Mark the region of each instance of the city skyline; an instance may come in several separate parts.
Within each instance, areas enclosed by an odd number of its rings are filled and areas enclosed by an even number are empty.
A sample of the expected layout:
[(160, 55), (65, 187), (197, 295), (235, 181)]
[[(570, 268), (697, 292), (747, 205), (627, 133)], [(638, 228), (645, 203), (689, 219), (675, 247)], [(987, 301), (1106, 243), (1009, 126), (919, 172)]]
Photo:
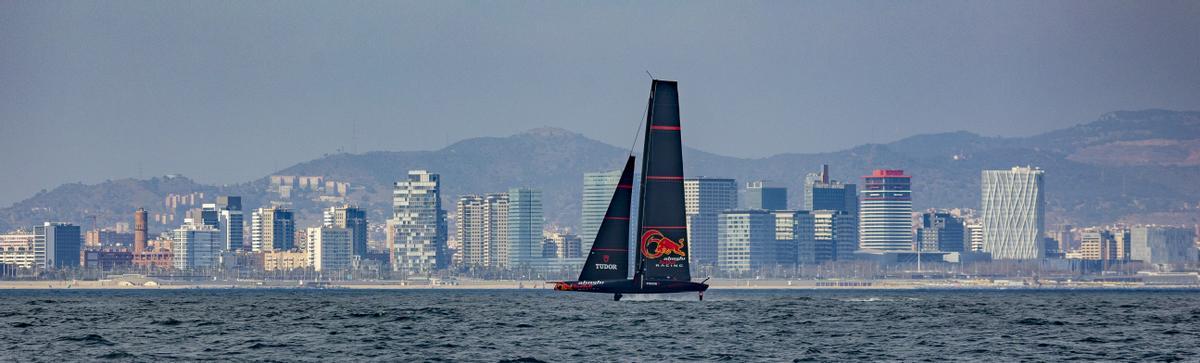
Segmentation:
[[(551, 4), (523, 10), (500, 6), (458, 7), (451, 4), (400, 4), (357, 7), (280, 8), (269, 4), (111, 4), (84, 12), (70, 12), (71, 3), (7, 2), (0, 5), (0, 51), (10, 55), (0, 66), (0, 78), (16, 86), (0, 91), (0, 169), (53, 163), (67, 166), (16, 177), (0, 175), (0, 204), (7, 204), (62, 183), (181, 173), (215, 185), (241, 182), (326, 153), (383, 150), (433, 150), (470, 137), (509, 134), (541, 126), (563, 127), (614, 145), (626, 144), (639, 116), (637, 101), (646, 71), (683, 82), (690, 90), (682, 94), (690, 124), (689, 144), (714, 153), (743, 157), (837, 150), (919, 134), (966, 130), (989, 136), (1023, 136), (1070, 126), (1115, 110), (1200, 109), (1200, 84), (1191, 62), (1200, 52), (1196, 9), (1185, 2), (1077, 4), (1081, 3), (910, 4), (869, 11), (854, 3), (779, 4), (781, 9), (713, 3), (627, 7), (597, 4)], [(170, 135), (205, 134), (222, 129), (223, 147), (200, 150), (179, 149)], [(655, 30), (643, 21), (645, 13), (675, 14), (672, 30), (650, 39), (638, 36)], [(541, 104), (574, 117), (542, 117), (527, 110)], [(476, 100), (471, 107), (450, 106), (440, 94)], [(73, 130), (56, 138), (34, 137), (54, 130)], [(538, 31), (540, 26), (555, 26), (555, 36)], [(734, 120), (747, 127), (721, 127)], [(673, 54), (648, 58), (632, 54)]]

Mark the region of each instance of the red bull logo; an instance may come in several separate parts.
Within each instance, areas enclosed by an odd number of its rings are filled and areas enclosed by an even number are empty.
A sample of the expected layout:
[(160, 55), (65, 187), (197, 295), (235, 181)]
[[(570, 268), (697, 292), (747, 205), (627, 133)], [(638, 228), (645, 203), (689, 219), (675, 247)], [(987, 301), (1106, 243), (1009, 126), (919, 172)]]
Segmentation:
[(677, 242), (670, 239), (664, 235), (658, 230), (652, 229), (645, 232), (641, 238), (641, 252), (643, 256), (649, 259), (657, 259), (664, 256), (675, 255), (686, 257), (686, 253), (684, 252), (685, 240), (681, 238)]

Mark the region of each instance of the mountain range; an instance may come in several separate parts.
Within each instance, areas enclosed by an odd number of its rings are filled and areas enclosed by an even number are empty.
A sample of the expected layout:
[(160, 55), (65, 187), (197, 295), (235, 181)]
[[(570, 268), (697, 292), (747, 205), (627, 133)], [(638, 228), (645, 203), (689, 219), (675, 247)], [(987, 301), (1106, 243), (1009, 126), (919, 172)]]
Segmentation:
[[(918, 135), (886, 144), (867, 144), (836, 152), (781, 154), (763, 158), (735, 158), (685, 147), (685, 175), (735, 178), (740, 183), (763, 179), (789, 188), (789, 205), (799, 207), (804, 176), (829, 163), (834, 179), (856, 183), (873, 169), (902, 169), (913, 176), (914, 207), (918, 210), (929, 208), (979, 208), (981, 170), (1006, 169), (1022, 164), (1045, 169), (1048, 229), (1062, 223), (1089, 225), (1116, 223), (1195, 224), (1200, 216), (1200, 139), (1200, 111), (1143, 110), (1110, 112), (1095, 121), (1028, 137), (989, 137), (963, 132)], [(441, 174), (445, 208), (452, 211), (458, 196), (470, 193), (500, 192), (518, 186), (542, 189), (547, 222), (565, 226), (578, 226), (583, 173), (618, 169), (627, 150), (560, 129), (540, 128), (506, 137), (486, 137), (463, 140), (436, 151), (380, 151), (358, 154), (338, 153), (291, 166), (270, 175), (322, 176), (329, 180), (345, 181), (353, 185), (348, 201), (368, 209), (370, 218), (380, 224), (390, 212), (392, 182), (404, 179), (409, 169), (422, 169)], [(242, 195), (247, 209), (277, 200), (289, 203), (299, 212), (301, 223), (315, 223), (321, 207), (332, 203), (302, 196), (283, 199), (270, 187), (269, 176), (235, 185), (202, 185), (180, 175), (143, 179), (122, 179), (93, 184), (67, 184), (37, 194), (0, 211), (0, 230), (26, 227), (49, 220), (73, 222), (89, 227), (93, 220), (100, 226), (129, 221), (136, 207), (167, 208), (164, 199), (171, 194), (205, 193), (203, 199), (210, 201), (217, 195)]]

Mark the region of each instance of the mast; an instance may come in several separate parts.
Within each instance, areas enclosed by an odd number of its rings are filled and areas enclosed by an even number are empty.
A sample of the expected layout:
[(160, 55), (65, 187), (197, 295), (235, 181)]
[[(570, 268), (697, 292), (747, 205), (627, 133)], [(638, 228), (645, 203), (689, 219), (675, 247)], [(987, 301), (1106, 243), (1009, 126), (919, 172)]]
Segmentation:
[(691, 281), (690, 275), (686, 221), (684, 206), (682, 151), (677, 81), (653, 80), (647, 110), (638, 223), (637, 228), (637, 269), (635, 277), (636, 283), (643, 284), (645, 280)]
[(633, 182), (634, 156), (630, 155), (627, 160), (609, 205), (580, 275), (578, 281), (590, 281), (623, 280), (627, 279), (629, 258), (628, 259), (630, 215)]

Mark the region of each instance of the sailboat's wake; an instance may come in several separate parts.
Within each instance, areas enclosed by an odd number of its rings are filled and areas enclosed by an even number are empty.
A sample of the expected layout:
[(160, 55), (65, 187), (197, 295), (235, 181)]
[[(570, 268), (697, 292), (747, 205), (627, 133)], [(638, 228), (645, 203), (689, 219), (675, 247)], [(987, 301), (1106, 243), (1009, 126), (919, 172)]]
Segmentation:
[(640, 302), (655, 301), (698, 301), (697, 295), (693, 294), (631, 294), (629, 295), (625, 295), (622, 301), (636, 301)]

